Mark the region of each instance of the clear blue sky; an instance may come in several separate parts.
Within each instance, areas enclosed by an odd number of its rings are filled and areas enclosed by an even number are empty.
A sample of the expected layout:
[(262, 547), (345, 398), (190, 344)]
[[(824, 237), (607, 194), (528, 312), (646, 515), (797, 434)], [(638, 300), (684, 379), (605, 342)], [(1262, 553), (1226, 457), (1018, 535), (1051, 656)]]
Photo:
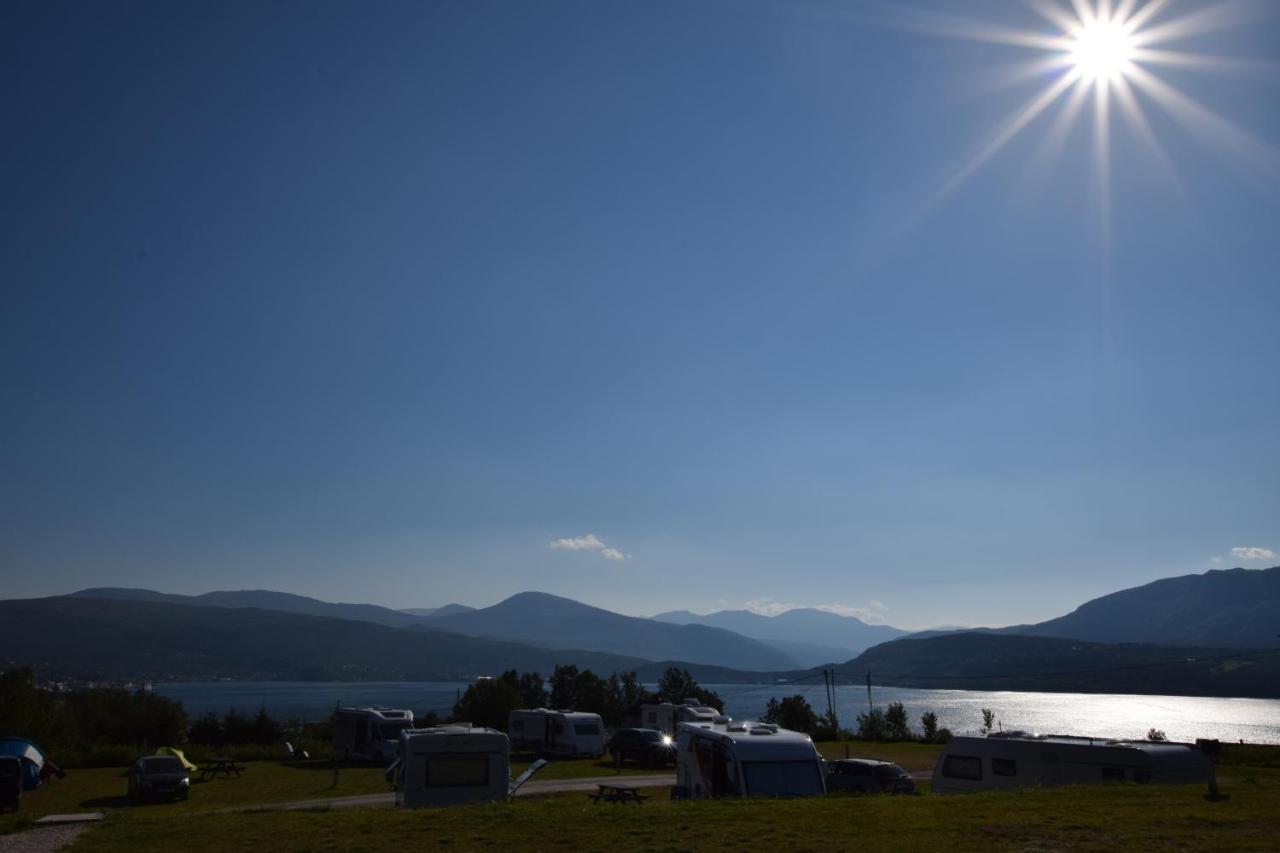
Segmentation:
[[(1280, 549), (1280, 75), (1280, 14), (1209, 28), (1169, 46), (1233, 58), (1221, 68), (1149, 67), (1235, 129), (1137, 97), (1181, 189), (1119, 114), (1112, 114), (1109, 223), (1102, 218), (1089, 99), (1052, 156), (1051, 132), (1064, 95), (940, 200), (931, 198), (1057, 71), (1001, 85), (999, 77), (1035, 51), (941, 34), (936, 20), (853, 2), (74, 3), (39, 1), (0, 8), (0, 86), (4, 99), (0, 352), (0, 595), (33, 597), (103, 584), (182, 592), (258, 587), (395, 606), (488, 603), (533, 588), (636, 614), (771, 602), (874, 610), (893, 625), (998, 624), (1053, 617), (1102, 592), (1219, 565), (1271, 566), (1280, 560), (1233, 558), (1230, 548)], [(1054, 26), (1019, 3), (954, 1), (911, 5), (911, 10), (1053, 35)], [(1208, 9), (1212, 4), (1173, 0), (1157, 22)]]

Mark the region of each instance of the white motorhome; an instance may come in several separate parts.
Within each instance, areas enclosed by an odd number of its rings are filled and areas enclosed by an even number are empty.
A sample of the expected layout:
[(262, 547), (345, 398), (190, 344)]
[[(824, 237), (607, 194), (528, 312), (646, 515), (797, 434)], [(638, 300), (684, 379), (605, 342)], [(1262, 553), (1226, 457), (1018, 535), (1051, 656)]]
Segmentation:
[(513, 748), (536, 750), (545, 755), (570, 757), (577, 756), (599, 757), (605, 753), (604, 723), (598, 714), (572, 711), (561, 711), (544, 709), (512, 710), (509, 715), (508, 734)]
[(677, 735), (677, 783), (674, 796), (692, 799), (716, 797), (747, 796), (785, 797), (823, 795), (826, 791), (823, 761), (811, 739), (805, 734), (780, 728), (775, 725), (752, 721), (732, 721), (716, 724), (681, 723)]
[(1019, 732), (1007, 732), (984, 737), (956, 737), (947, 746), (936, 763), (932, 778), (932, 790), (941, 794), (1003, 788), (1065, 785), (1114, 781), (1172, 784), (1213, 783), (1214, 769), (1208, 757), (1194, 745), (1180, 743), (1112, 740), (1074, 736), (1034, 735)]
[(395, 774), (397, 806), (409, 808), (451, 805), (484, 801), (501, 801), (508, 798), (510, 787), (509, 742), (506, 735), (494, 729), (461, 725), (448, 725), (421, 729), (408, 729), (400, 732)]
[(639, 716), (639, 727), (644, 728), (656, 729), (665, 733), (674, 735), (679, 725), (683, 723), (691, 723), (703, 725), (725, 724), (730, 720), (718, 710), (701, 704), (697, 699), (687, 699), (681, 704), (663, 703), (641, 704)]
[(332, 717), (333, 729), (332, 744), (335, 754), (344, 758), (388, 762), (397, 754), (401, 731), (414, 728), (414, 716), (412, 711), (379, 707), (336, 708)]

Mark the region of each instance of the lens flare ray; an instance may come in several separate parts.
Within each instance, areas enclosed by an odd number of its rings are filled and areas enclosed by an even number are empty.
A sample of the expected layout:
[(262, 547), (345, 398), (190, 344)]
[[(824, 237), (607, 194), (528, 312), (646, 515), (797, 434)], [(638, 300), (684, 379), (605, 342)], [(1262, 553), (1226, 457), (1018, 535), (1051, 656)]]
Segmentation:
[(1092, 93), (1092, 180), (1102, 241), (1109, 240), (1113, 170), (1113, 110), (1122, 115), (1124, 128), (1179, 197), (1186, 198), (1174, 163), (1149, 120), (1143, 99), (1157, 106), (1192, 136), (1270, 181), (1280, 183), (1280, 150), (1201, 104), (1152, 72), (1152, 66), (1176, 67), (1193, 71), (1247, 74), (1275, 78), (1280, 67), (1268, 61), (1223, 57), (1156, 46), (1248, 24), (1280, 7), (1258, 0), (1228, 0), (1175, 17), (1162, 16), (1170, 4), (1163, 0), (1023, 0), (1026, 8), (1058, 31), (1055, 35), (914, 12), (901, 13), (894, 23), (902, 28), (936, 36), (995, 44), (1041, 52), (1041, 58), (996, 69), (989, 76), (996, 89), (1048, 75), (1050, 82), (1009, 116), (974, 153), (941, 182), (924, 203), (921, 215), (953, 193), (1073, 87), (1034, 156), (1033, 169), (1045, 170), (1060, 158), (1068, 133), (1080, 117), (1087, 96)]

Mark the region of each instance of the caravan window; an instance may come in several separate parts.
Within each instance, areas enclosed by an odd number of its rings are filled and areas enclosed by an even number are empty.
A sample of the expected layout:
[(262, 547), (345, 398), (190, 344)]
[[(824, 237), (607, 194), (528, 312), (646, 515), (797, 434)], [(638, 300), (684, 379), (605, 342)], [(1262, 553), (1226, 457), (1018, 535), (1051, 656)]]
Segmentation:
[(574, 724), (574, 730), (576, 735), (600, 735), (600, 728), (595, 724), (591, 723)]
[(991, 758), (992, 775), (1005, 776), (1017, 776), (1017, 762), (1011, 759)]
[(975, 781), (982, 781), (982, 765), (980, 757), (972, 756), (949, 755), (945, 758), (942, 770), (943, 777)]
[(484, 754), (460, 754), (428, 757), (426, 761), (426, 787), (483, 787), (489, 785), (489, 756)]

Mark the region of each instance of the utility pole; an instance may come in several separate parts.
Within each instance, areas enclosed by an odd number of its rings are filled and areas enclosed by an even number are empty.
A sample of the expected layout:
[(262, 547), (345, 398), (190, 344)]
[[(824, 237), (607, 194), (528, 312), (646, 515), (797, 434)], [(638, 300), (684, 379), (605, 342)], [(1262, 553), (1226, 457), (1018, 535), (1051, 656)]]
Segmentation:
[(867, 690), (869, 714), (873, 712), (872, 696), (871, 677), (869, 670), (868, 669), (866, 676), (866, 686)]

